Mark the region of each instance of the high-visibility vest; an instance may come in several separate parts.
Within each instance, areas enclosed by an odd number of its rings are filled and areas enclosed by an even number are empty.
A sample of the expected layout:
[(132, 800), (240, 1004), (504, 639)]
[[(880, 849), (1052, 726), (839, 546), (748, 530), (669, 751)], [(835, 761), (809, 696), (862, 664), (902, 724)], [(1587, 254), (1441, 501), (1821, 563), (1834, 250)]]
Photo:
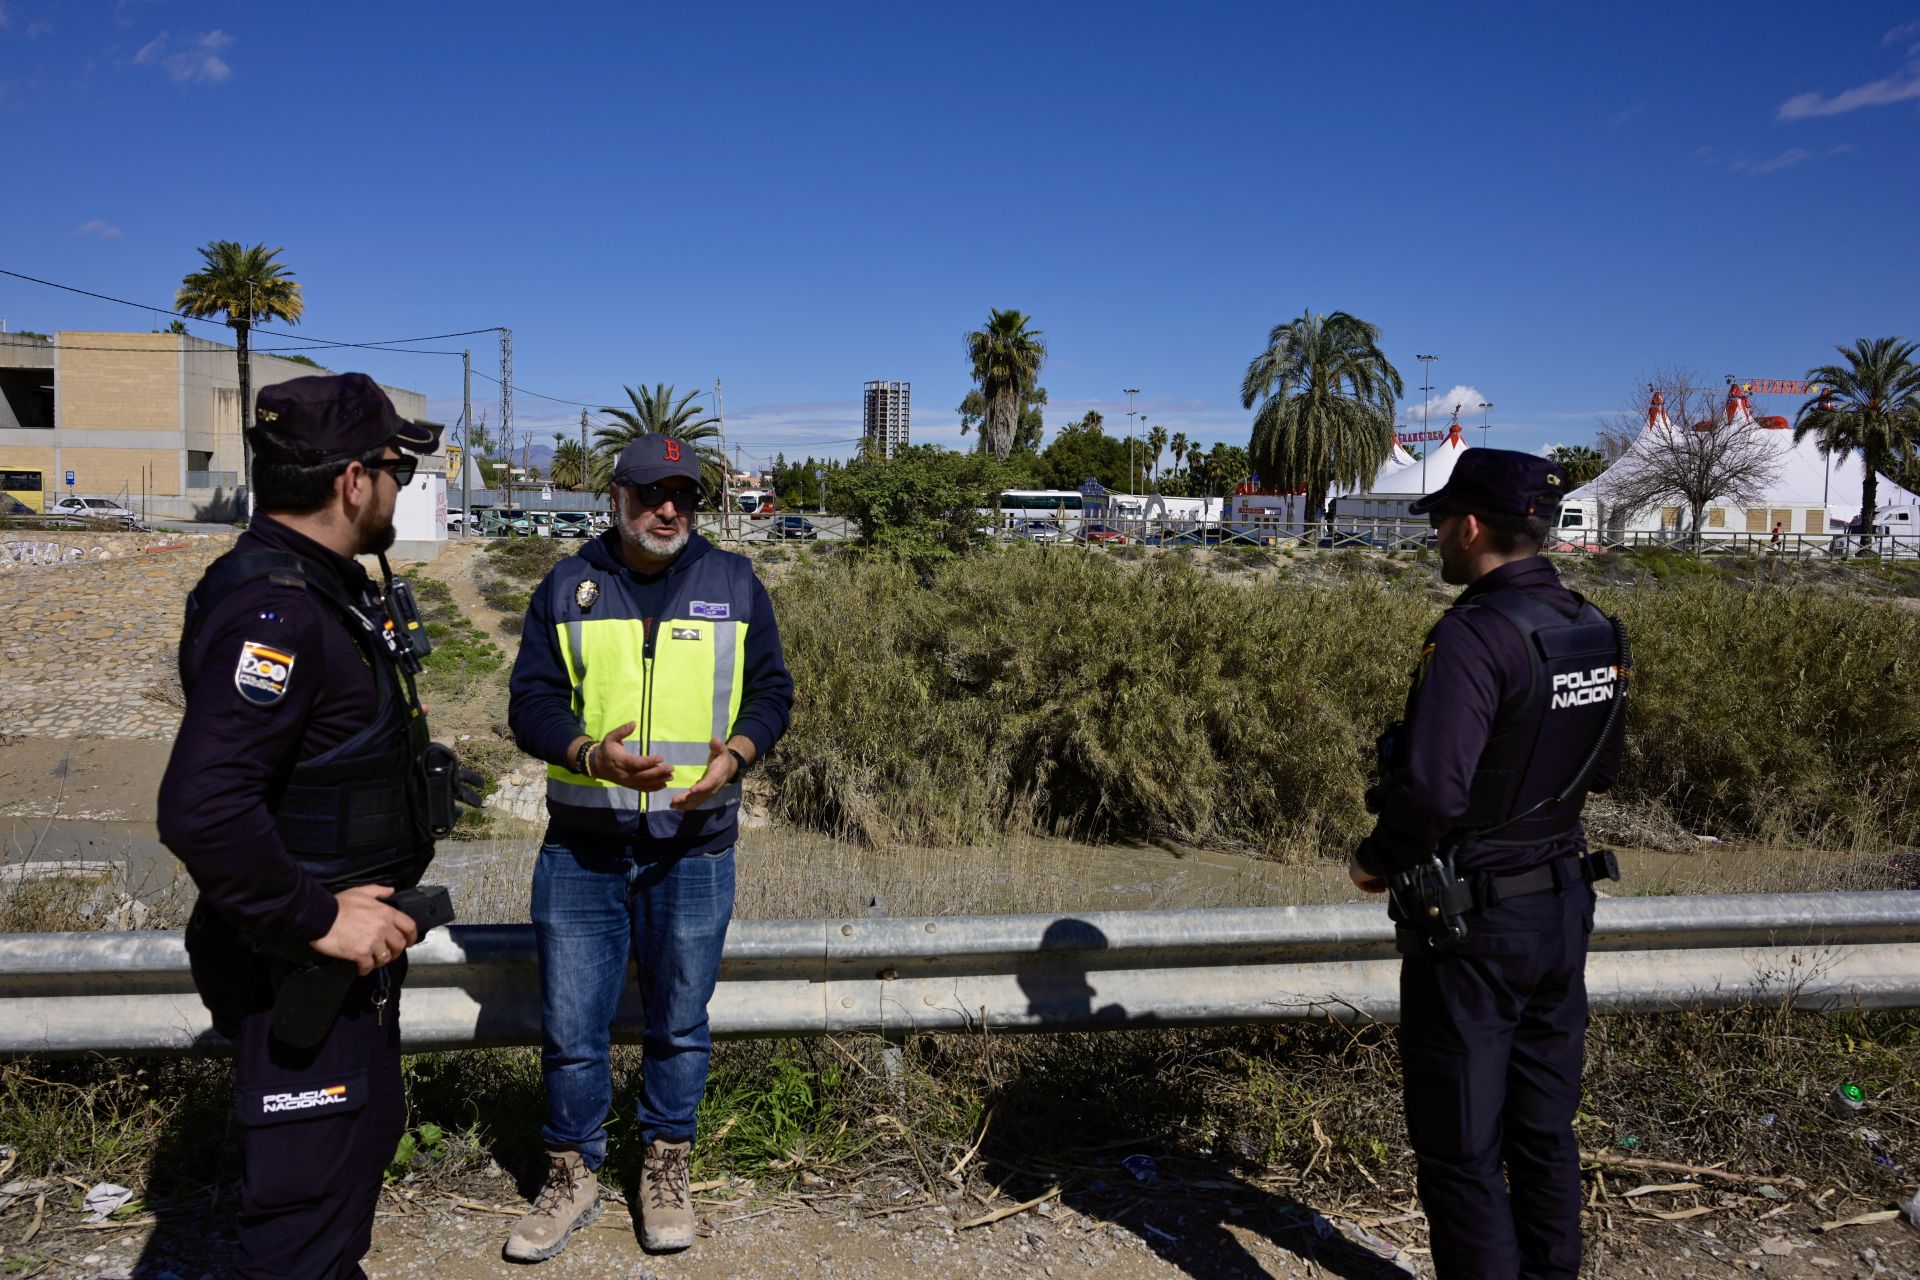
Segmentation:
[(550, 815), (568, 829), (629, 837), (692, 838), (735, 824), (742, 791), (736, 779), (695, 809), (683, 813), (669, 806), (705, 774), (712, 740), (728, 741), (741, 704), (745, 656), (754, 596), (752, 568), (746, 558), (712, 547), (683, 570), (669, 575), (669, 597), (661, 616), (650, 622), (640, 615), (623, 572), (605, 570), (576, 555), (558, 565), (546, 584), (558, 645), (572, 685), (575, 710), (587, 734), (597, 741), (629, 720), (636, 726), (624, 743), (631, 754), (659, 756), (673, 768), (667, 788), (647, 793), (573, 772), (571, 765), (548, 765), (547, 798)]

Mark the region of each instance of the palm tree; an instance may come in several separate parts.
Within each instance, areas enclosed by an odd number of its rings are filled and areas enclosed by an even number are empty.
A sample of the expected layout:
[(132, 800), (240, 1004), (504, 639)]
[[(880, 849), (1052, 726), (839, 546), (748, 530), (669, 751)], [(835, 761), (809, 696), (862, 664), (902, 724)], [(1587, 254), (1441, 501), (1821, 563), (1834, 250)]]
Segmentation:
[(1174, 435), (1170, 443), (1170, 448), (1175, 464), (1177, 474), (1183, 469), (1184, 460), (1188, 454), (1189, 442), (1183, 431)]
[(224, 311), (227, 323), (235, 329), (243, 453), (242, 483), (251, 489), (251, 443), (247, 433), (253, 422), (249, 334), (253, 323), (274, 320), (297, 323), (304, 310), (301, 288), (290, 271), (274, 260), (284, 249), (217, 240), (200, 247), (203, 268), (185, 276), (175, 298), (176, 310), (194, 318), (207, 318)]
[(1099, 436), (1103, 435), (1103, 416), (1098, 410), (1090, 409), (1082, 420), (1082, 429), (1090, 435)]
[(986, 406), (982, 437), (988, 450), (997, 460), (1004, 460), (1011, 454), (1025, 394), (1035, 388), (1038, 372), (1047, 352), (1041, 332), (1027, 328), (1031, 318), (1015, 310), (991, 309), (986, 327), (965, 335), (966, 353)]
[(703, 392), (689, 392), (675, 400), (675, 388), (669, 384), (656, 384), (654, 388), (624, 388), (633, 406), (631, 410), (611, 406), (600, 411), (617, 420), (596, 430), (592, 483), (596, 489), (604, 485), (621, 448), (643, 434), (663, 434), (694, 446), (700, 465), (702, 486), (709, 499), (716, 499), (726, 490), (727, 462), (718, 442), (720, 438), (719, 418), (704, 415), (704, 408), (691, 403)]
[(1600, 450), (1589, 446), (1556, 446), (1552, 451), (1552, 460), (1559, 463), (1565, 473), (1569, 491), (1584, 485), (1598, 476), (1606, 467), (1606, 459)]
[(555, 445), (548, 472), (552, 483), (571, 489), (586, 488), (588, 459), (586, 450), (580, 441), (568, 439), (559, 433), (554, 433)]
[(1258, 403), (1248, 451), (1265, 484), (1307, 491), (1315, 518), (1324, 511), (1330, 488), (1368, 485), (1393, 452), (1393, 403), (1404, 388), (1401, 377), (1379, 348), (1380, 329), (1341, 311), (1323, 315), (1306, 312), (1300, 318), (1276, 326), (1270, 333), (1267, 348), (1250, 362), (1240, 391), (1245, 409)]
[(1798, 410), (1793, 431), (1796, 444), (1810, 434), (1817, 435), (1821, 450), (1829, 455), (1857, 450), (1862, 454), (1861, 551), (1870, 549), (1880, 473), (1909, 465), (1920, 450), (1920, 366), (1913, 358), (1920, 345), (1892, 337), (1873, 340), (1860, 339), (1851, 347), (1837, 347), (1847, 365), (1829, 364), (1809, 370), (1805, 380), (1821, 388)]
[(1157, 492), (1158, 486), (1160, 456), (1168, 441), (1168, 434), (1164, 426), (1156, 424), (1147, 434), (1146, 443), (1153, 473), (1153, 485)]

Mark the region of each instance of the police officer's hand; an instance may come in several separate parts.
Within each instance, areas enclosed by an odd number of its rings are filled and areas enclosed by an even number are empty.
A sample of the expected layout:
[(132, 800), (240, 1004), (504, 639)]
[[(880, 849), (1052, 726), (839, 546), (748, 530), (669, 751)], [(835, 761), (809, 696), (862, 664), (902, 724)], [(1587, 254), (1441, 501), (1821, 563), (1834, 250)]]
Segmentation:
[(637, 723), (630, 721), (608, 732), (592, 751), (591, 769), (594, 777), (644, 792), (652, 792), (664, 788), (671, 778), (673, 768), (656, 755), (637, 755), (630, 752), (622, 745), (635, 728)]
[(1387, 887), (1386, 881), (1363, 868), (1356, 855), (1350, 858), (1348, 869), (1350, 878), (1357, 887), (1368, 893), (1381, 893), (1386, 891)]
[(708, 765), (701, 778), (681, 796), (670, 801), (670, 807), (678, 811), (692, 810), (708, 800), (732, 779), (738, 771), (738, 762), (719, 738), (710, 740)]
[(335, 894), (338, 910), (334, 924), (326, 934), (309, 944), (315, 951), (327, 957), (353, 961), (362, 976), (389, 962), (417, 940), (417, 928), (411, 917), (387, 905), (383, 900), (395, 893), (391, 886), (365, 885), (350, 888)]

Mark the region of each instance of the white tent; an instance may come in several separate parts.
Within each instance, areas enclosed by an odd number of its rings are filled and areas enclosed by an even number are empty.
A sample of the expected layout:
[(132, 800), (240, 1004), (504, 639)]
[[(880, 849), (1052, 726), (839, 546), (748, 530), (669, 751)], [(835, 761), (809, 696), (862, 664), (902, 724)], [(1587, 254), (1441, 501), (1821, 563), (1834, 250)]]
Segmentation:
[(1408, 508), (1413, 501), (1442, 487), (1450, 476), (1460, 456), (1471, 447), (1465, 440), (1456, 412), (1444, 439), (1430, 446), (1424, 459), (1416, 457), (1397, 441), (1393, 454), (1369, 485), (1364, 488), (1336, 493), (1338, 514), (1341, 518), (1382, 519), (1410, 519)]
[[(1826, 457), (1811, 434), (1796, 444), (1786, 417), (1754, 417), (1749, 393), (1739, 384), (1729, 384), (1723, 424), (1696, 424), (1692, 429), (1759, 431), (1772, 456), (1774, 476), (1761, 500), (1748, 507), (1724, 501), (1712, 503), (1702, 513), (1703, 532), (1767, 534), (1777, 522), (1789, 534), (1825, 535), (1842, 529), (1859, 515), (1864, 463), (1856, 452)], [(1560, 523), (1562, 528), (1596, 528), (1603, 514), (1611, 531), (1645, 531), (1680, 528), (1689, 516), (1680, 505), (1670, 505), (1633, 512), (1626, 520), (1616, 520), (1611, 512), (1606, 473), (1569, 494), (1563, 506)], [(1636, 455), (1658, 447), (1662, 437), (1672, 431), (1662, 394), (1655, 392), (1646, 424), (1614, 467), (1631, 466)], [(1914, 505), (1920, 499), (1881, 476), (1876, 503), (1881, 507)]]

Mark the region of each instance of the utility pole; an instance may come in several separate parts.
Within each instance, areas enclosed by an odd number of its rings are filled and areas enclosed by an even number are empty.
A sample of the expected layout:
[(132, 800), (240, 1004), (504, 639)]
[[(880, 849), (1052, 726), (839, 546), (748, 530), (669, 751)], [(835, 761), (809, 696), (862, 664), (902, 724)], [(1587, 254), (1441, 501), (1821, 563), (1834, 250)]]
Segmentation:
[(1430, 393), (1432, 388), (1430, 376), (1432, 362), (1438, 359), (1438, 355), (1418, 354), (1416, 358), (1423, 363), (1423, 420), (1421, 466), (1423, 496), (1427, 491), (1426, 461), (1431, 448), (1429, 423), (1429, 411)]
[(580, 486), (583, 491), (590, 493), (588, 439), (588, 411), (583, 408), (581, 414), (580, 433), (581, 452), (580, 465), (581, 469)]
[(1490, 402), (1479, 402), (1483, 412), (1483, 448), (1487, 447), (1488, 443), (1487, 433), (1488, 431), (1488, 415), (1491, 408), (1494, 407)]
[(501, 433), (501, 450), (506, 472), (507, 508), (512, 509), (513, 478), (512, 473), (512, 334), (510, 328), (502, 327), (499, 331)]
[(725, 453), (727, 442), (725, 433), (724, 404), (721, 378), (715, 377), (714, 399), (721, 439), (721, 457), (723, 469), (722, 502), (722, 539), (731, 539), (733, 531), (733, 502), (731, 496), (732, 473), (739, 469), (739, 445), (734, 446), (735, 459), (732, 471), (727, 471)]
[(467, 481), (468, 470), (472, 465), (472, 447), (471, 354), (470, 349), (463, 349), (463, 402), (460, 473), (462, 517), (462, 538), (470, 537), (473, 520)]

